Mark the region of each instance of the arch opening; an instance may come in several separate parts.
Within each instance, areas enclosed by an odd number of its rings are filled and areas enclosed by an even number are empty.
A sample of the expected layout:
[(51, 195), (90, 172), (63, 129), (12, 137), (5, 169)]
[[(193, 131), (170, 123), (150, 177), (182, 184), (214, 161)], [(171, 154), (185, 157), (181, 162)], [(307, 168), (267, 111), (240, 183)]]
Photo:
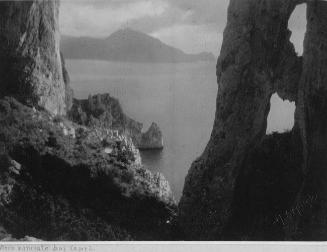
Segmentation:
[(290, 40), (293, 44), (295, 48), (296, 53), (300, 56), (302, 56), (303, 52), (303, 44), (306, 31), (307, 22), (306, 17), (306, 13), (307, 5), (305, 4), (301, 4), (296, 7), (291, 16), (288, 22), (288, 28), (292, 33), (290, 39)]
[(291, 102), (287, 100), (282, 100), (277, 93), (274, 93), (271, 98), (270, 103), (270, 110), (267, 119), (267, 125), (266, 134), (268, 135), (276, 132), (278, 133), (282, 133), (287, 132), (292, 130), (294, 125), (294, 117), (296, 106), (295, 107), (295, 102)]

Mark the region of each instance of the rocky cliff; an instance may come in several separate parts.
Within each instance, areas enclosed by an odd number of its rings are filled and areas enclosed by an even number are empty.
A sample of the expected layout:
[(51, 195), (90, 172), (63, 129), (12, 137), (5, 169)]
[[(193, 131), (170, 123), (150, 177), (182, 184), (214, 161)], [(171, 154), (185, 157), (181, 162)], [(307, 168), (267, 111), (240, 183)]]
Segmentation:
[(156, 123), (152, 123), (152, 124), (146, 133), (142, 133), (143, 125), (127, 116), (123, 111), (119, 101), (115, 98), (110, 96), (110, 94), (98, 94), (93, 96), (89, 96), (88, 99), (82, 100), (74, 99), (72, 107), (68, 114), (69, 118), (76, 123), (90, 127), (95, 126), (115, 130), (127, 136), (131, 137), (135, 145), (140, 149), (163, 149), (163, 137), (160, 128)]
[(29, 236), (44, 240), (149, 240), (174, 239), (170, 236), (171, 222), (175, 216), (176, 206), (169, 184), (163, 176), (158, 173), (154, 174), (144, 168), (138, 160), (139, 154), (128, 139), (120, 135), (115, 136), (101, 129), (89, 128), (75, 124), (63, 118), (53, 116), (45, 111), (38, 111), (21, 104), (14, 99), (8, 97), (0, 100), (0, 225), (7, 231), (5, 237), (20, 239)]
[[(298, 58), (290, 41), (290, 32), (288, 28), (288, 21), (296, 5), (306, 1), (288, 0), (231, 0), (228, 11), (228, 19), (224, 34), (224, 39), (217, 65), (217, 77), (219, 88), (215, 121), (211, 138), (202, 156), (194, 162), (187, 176), (183, 193), (179, 206), (180, 224), (187, 239), (208, 239), (212, 240), (229, 239), (237, 240), (274, 239), (282, 240), (287, 239), (327, 239), (326, 212), (326, 189), (323, 181), (327, 174), (326, 165), (327, 143), (325, 129), (326, 108), (327, 62), (326, 57), (327, 49), (326, 45), (327, 3), (322, 1), (308, 1), (307, 19), (308, 23), (303, 56)], [(270, 97), (275, 91), (284, 99), (296, 102), (297, 109), (295, 127), (288, 137), (276, 135), (271, 140), (265, 136)], [(294, 214), (295, 210), (308, 198), (315, 198), (315, 202), (303, 208), (300, 214)], [(271, 160), (268, 167), (264, 168), (267, 164), (264, 159)], [(285, 151), (281, 159), (280, 147)], [(285, 222), (284, 213), (290, 218)], [(273, 159), (269, 157), (279, 157), (279, 161)], [(267, 143), (272, 146), (267, 150)]]
[[(140, 155), (126, 130), (113, 130), (112, 127), (141, 131), (142, 125), (126, 117), (123, 113), (117, 100), (105, 95), (93, 97), (84, 112), (84, 101), (76, 101), (73, 105), (73, 94), (69, 84), (69, 75), (65, 68), (64, 59), (59, 50), (58, 12), (59, 8), (59, 0), (32, 0), (30, 1), (0, 1), (0, 8), (0, 236), (0, 240), (149, 240), (173, 239), (171, 235), (172, 222), (176, 214), (176, 204), (168, 182), (162, 174), (150, 172), (142, 166)], [(64, 116), (74, 104), (76, 111), (75, 118), (80, 124), (74, 123)]]
[(20, 101), (33, 106), (39, 106), (44, 108), (54, 114), (65, 114), (66, 110), (65, 101), (65, 85), (63, 79), (62, 67), (59, 49), (60, 40), (58, 14), (59, 8), (59, 0), (49, 1), (46, 0), (42, 1), (32, 0), (34, 1), (0, 1), (0, 8), (0, 96), (9, 95), (14, 96)]

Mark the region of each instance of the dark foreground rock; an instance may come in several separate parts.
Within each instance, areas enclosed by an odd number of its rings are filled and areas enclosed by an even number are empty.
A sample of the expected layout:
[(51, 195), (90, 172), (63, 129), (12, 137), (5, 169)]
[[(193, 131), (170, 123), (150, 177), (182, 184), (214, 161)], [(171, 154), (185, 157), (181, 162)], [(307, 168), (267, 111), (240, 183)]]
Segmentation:
[(66, 114), (65, 98), (66, 98), (59, 47), (60, 43), (59, 22), (59, 0), (45, 1), (32, 0), (30, 1), (0, 1), (0, 28), (1, 32), (0, 41), (0, 97), (7, 95), (13, 96), (24, 103), (45, 108), (53, 114)]
[(176, 209), (175, 203), (168, 183), (161, 174), (153, 174), (136, 162), (134, 154), (119, 140), (112, 142), (110, 138), (101, 137), (100, 129), (96, 131), (83, 126), (79, 126), (63, 118), (53, 116), (47, 112), (37, 110), (24, 106), (12, 98), (0, 99), (0, 224), (13, 239), (20, 239), (28, 236), (43, 240), (152, 240), (173, 239), (169, 236)]
[[(227, 25), (224, 34), (224, 39), (217, 65), (217, 76), (219, 87), (216, 116), (211, 138), (202, 156), (194, 162), (187, 176), (183, 193), (179, 206), (179, 222), (187, 239), (220, 240), (232, 239), (259, 240), (263, 239), (290, 240), (327, 240), (327, 188), (325, 183), (327, 175), (327, 136), (326, 132), (327, 98), (327, 32), (327, 3), (323, 1), (279, 0), (230, 0)], [(288, 136), (275, 136), (276, 140), (270, 141), (265, 135), (271, 95), (276, 92), (284, 99), (295, 101), (297, 107), (294, 128), (290, 134), (295, 144), (289, 144)], [(288, 21), (296, 5), (308, 1), (307, 18), (308, 22), (303, 57), (298, 57), (290, 40), (291, 33), (288, 29)], [(276, 223), (270, 225), (275, 215), (281, 216)], [(280, 141), (284, 142), (281, 147), (284, 153), (280, 153), (278, 146)], [(303, 207), (307, 199), (311, 200), (310, 206)], [(267, 150), (267, 143), (273, 145)], [(302, 208), (294, 215), (300, 205)], [(275, 156), (278, 161), (270, 158)], [(282, 214), (286, 212), (287, 218)]]
[(159, 127), (155, 122), (151, 125), (147, 132), (142, 133), (143, 125), (125, 115), (119, 102), (116, 98), (110, 96), (110, 94), (99, 94), (91, 96), (87, 99), (83, 100), (74, 99), (73, 105), (68, 114), (70, 119), (76, 123), (90, 127), (99, 127), (111, 129), (123, 134), (132, 138), (135, 145), (140, 149), (163, 149), (163, 137)]

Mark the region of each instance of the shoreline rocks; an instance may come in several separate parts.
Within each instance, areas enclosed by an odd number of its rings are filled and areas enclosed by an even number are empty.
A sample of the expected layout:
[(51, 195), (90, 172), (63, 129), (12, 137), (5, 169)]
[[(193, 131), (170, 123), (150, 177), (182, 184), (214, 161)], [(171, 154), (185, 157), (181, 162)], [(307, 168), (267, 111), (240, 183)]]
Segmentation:
[(125, 135), (133, 140), (134, 145), (141, 150), (148, 150), (163, 149), (163, 138), (162, 133), (159, 127), (156, 123), (153, 123), (145, 133), (142, 132), (143, 124), (132, 119), (125, 115), (119, 102), (116, 98), (110, 96), (110, 94), (98, 94), (93, 96), (89, 96), (88, 99), (80, 100), (74, 99), (72, 107), (68, 114), (69, 118), (76, 123), (90, 127), (97, 127), (116, 131), (120, 134)]
[[(0, 179), (1, 183), (0, 192), (0, 224), (13, 238), (18, 239), (29, 236), (44, 240), (169, 240), (174, 239), (170, 236), (171, 220), (175, 218), (176, 204), (168, 182), (161, 174), (154, 174), (143, 167), (138, 159), (139, 153), (132, 143), (131, 139), (123, 135), (105, 131), (101, 128), (90, 128), (72, 123), (64, 118), (54, 117), (45, 111), (39, 111), (20, 104), (13, 98), (0, 99)], [(64, 127), (70, 123), (75, 130), (75, 135), (65, 135)], [(103, 151), (109, 146), (117, 150), (110, 153)]]
[[(142, 137), (142, 124), (131, 119), (124, 114), (118, 100), (107, 94), (90, 97), (86, 100), (73, 100), (73, 93), (69, 85), (69, 76), (65, 66), (64, 58), (59, 49), (60, 36), (59, 29), (59, 0), (32, 0), (30, 1), (12, 1), (0, 2), (0, 131), (0, 239), (15, 240), (33, 240), (38, 239), (50, 241), (117, 240), (174, 240), (171, 235), (172, 221), (176, 216), (177, 206), (168, 182), (161, 173), (154, 174), (143, 167), (139, 151), (135, 146)], [(154, 126), (148, 133), (151, 137), (158, 135), (158, 127)], [(71, 119), (64, 117), (68, 113)]]

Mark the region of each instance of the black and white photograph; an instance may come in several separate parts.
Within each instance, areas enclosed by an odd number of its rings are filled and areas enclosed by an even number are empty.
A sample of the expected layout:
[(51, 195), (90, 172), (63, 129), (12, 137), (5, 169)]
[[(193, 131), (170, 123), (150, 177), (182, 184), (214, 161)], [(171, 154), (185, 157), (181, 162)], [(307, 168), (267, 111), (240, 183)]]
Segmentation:
[[(323, 0), (16, 0), (0, 1), (0, 251), (62, 251), (95, 251), (84, 242), (111, 242), (129, 244), (133, 242), (236, 242), (240, 244), (250, 242), (317, 242), (321, 245), (327, 241), (327, 1)], [(28, 249), (12, 244), (48, 244), (48, 250)], [(56, 247), (57, 242), (72, 242), (78, 247)]]

